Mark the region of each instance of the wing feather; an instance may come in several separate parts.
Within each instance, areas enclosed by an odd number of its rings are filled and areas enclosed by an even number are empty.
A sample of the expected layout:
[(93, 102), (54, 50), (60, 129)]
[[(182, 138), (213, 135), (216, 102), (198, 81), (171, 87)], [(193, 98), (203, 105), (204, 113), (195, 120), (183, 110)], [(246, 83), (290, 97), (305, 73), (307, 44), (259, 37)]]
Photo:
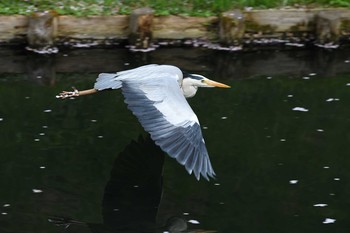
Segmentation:
[(182, 152), (181, 152), (177, 158), (177, 160), (180, 164), (184, 165), (186, 162), (188, 158), (187, 154), (192, 154), (194, 149), (194, 148), (191, 144), (187, 144), (186, 147), (184, 147)]
[(120, 80), (117, 79), (118, 75), (115, 73), (100, 73), (98, 77), (94, 86), (94, 89), (101, 91), (101, 90), (110, 89), (116, 89), (120, 88), (122, 84)]

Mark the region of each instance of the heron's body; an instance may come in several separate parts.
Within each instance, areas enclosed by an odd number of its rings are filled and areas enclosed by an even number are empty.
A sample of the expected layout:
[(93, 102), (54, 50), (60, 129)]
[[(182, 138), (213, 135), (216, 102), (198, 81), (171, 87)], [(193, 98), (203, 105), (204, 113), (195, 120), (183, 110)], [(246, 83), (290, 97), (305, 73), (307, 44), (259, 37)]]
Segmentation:
[[(170, 156), (186, 167), (186, 169), (190, 174), (193, 172), (198, 180), (201, 174), (205, 178), (214, 177), (215, 173), (210, 162), (208, 154), (202, 134), (199, 122), (197, 117), (185, 99), (194, 96), (198, 87), (210, 86), (205, 83), (218, 84), (214, 86), (228, 87), (226, 85), (214, 82), (199, 75), (190, 75), (191, 78), (183, 77), (183, 73), (178, 67), (167, 65), (147, 65), (138, 68), (114, 73), (103, 73), (99, 75), (92, 90), (99, 91), (107, 89), (121, 89), (128, 107), (138, 119), (141, 124), (158, 146)], [(85, 94), (83, 91), (76, 94)]]

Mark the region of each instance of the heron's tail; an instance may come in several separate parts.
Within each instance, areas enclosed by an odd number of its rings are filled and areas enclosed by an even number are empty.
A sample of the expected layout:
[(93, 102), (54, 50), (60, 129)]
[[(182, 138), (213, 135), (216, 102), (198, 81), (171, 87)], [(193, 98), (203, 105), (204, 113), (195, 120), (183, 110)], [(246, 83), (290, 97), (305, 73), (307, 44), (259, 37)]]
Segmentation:
[(96, 80), (94, 87), (94, 89), (98, 90), (99, 91), (107, 89), (116, 89), (121, 88), (122, 84), (121, 80), (117, 77), (120, 76), (116, 73), (101, 73)]

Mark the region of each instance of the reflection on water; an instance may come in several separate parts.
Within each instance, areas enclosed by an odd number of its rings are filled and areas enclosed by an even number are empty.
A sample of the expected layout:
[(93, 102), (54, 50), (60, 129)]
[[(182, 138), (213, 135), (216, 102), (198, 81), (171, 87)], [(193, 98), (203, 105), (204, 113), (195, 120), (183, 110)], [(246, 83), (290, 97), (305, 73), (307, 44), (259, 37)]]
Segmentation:
[(162, 174), (164, 159), (164, 155), (161, 149), (154, 144), (150, 137), (146, 139), (140, 137), (137, 142), (132, 141), (124, 151), (120, 153), (115, 162), (111, 172), (111, 176), (105, 188), (102, 206), (104, 225), (112, 229), (120, 230), (125, 229), (125, 230), (132, 229), (137, 232), (150, 232), (156, 228), (156, 216), (161, 197), (162, 189)]
[[(52, 56), (34, 56), (22, 51), (0, 49), (0, 56), (5, 57), (0, 64), (0, 232), (20, 233), (25, 232), (157, 232), (170, 231), (170, 227), (194, 229), (209, 229), (196, 232), (341, 232), (347, 232), (350, 227), (349, 218), (350, 173), (349, 140), (350, 115), (349, 104), (350, 66), (348, 49), (336, 51), (314, 50), (284, 51), (265, 51), (246, 53), (231, 53), (201, 49), (169, 48), (157, 50), (148, 54), (131, 53), (126, 50), (80, 50), (64, 51)], [(173, 160), (164, 155), (147, 137), (137, 120), (124, 105), (122, 96), (117, 90), (67, 101), (56, 101), (55, 94), (73, 85), (78, 88), (90, 88), (98, 72), (109, 72), (138, 66), (147, 63), (165, 63), (177, 65), (191, 72), (200, 73), (233, 86), (229, 92), (212, 89), (200, 90), (190, 103), (200, 119), (209, 154), (218, 177), (213, 182), (197, 181)]]

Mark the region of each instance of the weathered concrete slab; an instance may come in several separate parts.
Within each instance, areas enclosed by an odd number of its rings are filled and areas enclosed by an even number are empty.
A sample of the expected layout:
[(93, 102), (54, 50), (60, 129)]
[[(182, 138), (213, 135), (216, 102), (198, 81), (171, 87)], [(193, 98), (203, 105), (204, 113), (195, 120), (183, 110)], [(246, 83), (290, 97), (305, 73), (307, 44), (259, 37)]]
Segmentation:
[(129, 23), (129, 44), (133, 46), (137, 49), (145, 49), (149, 48), (152, 42), (153, 36), (153, 28), (154, 10), (148, 7), (144, 7), (146, 8), (140, 8), (136, 9), (131, 13)]
[(205, 38), (210, 39), (217, 38), (217, 31), (216, 33), (217, 28), (213, 29), (213, 25), (218, 21), (218, 17), (196, 17), (174, 16), (159, 16), (154, 18), (154, 38), (159, 39), (175, 39), (198, 38)]
[(332, 12), (324, 11), (320, 11), (316, 16), (316, 33), (317, 43), (323, 44), (326, 43), (338, 42), (338, 39), (340, 35), (340, 24), (341, 20), (339, 15)]
[(68, 16), (64, 15), (59, 17), (58, 30), (58, 37), (66, 37), (76, 39), (116, 39), (126, 39), (128, 36), (128, 22), (129, 16), (122, 15), (114, 16), (96, 16), (82, 17)]
[(247, 11), (244, 13), (246, 21), (246, 32), (267, 32), (269, 33), (274, 32), (285, 32), (298, 30), (301, 31), (311, 31), (314, 29), (310, 25), (313, 20), (315, 15), (315, 11), (292, 9), (294, 10), (282, 10), (273, 9), (269, 10), (265, 10), (263, 11), (259, 10)]
[(42, 12), (34, 13), (29, 16), (29, 22), (27, 32), (28, 46), (33, 49), (38, 49), (47, 48), (54, 45), (55, 38), (57, 34), (57, 13), (54, 11), (48, 11), (46, 12)]
[(243, 15), (241, 11), (239, 10), (235, 10), (231, 11), (222, 13), (220, 17), (219, 36), (221, 42), (229, 45), (240, 44), (245, 31), (245, 20)]
[(339, 17), (340, 22), (339, 29), (340, 31), (338, 32), (342, 35), (350, 35), (350, 10), (348, 9), (327, 9), (323, 11), (325, 12), (329, 15), (333, 15)]
[(29, 17), (20, 15), (6, 16), (0, 15), (0, 41), (7, 41), (18, 38), (23, 37), (26, 35), (28, 23), (28, 18)]

